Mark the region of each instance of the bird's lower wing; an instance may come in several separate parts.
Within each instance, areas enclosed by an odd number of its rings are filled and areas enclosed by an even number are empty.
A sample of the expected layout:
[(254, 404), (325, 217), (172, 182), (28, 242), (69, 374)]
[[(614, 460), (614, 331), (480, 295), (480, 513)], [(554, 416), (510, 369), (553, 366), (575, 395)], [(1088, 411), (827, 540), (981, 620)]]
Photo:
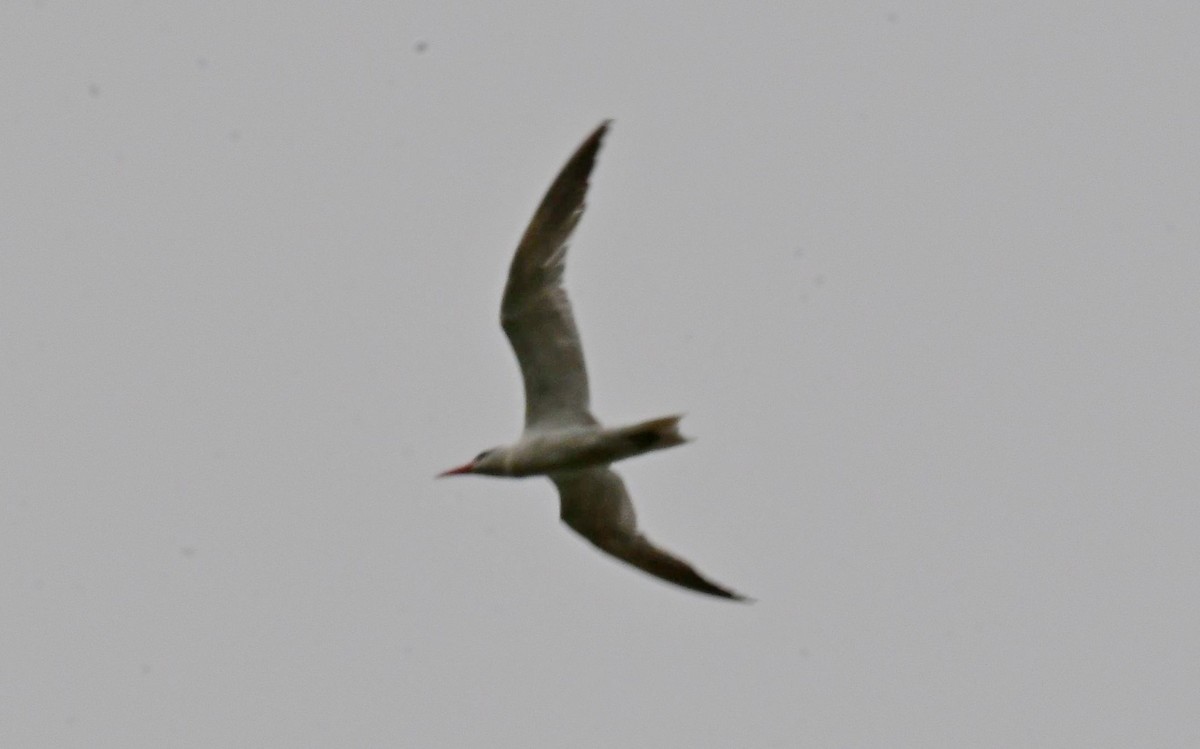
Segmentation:
[(746, 600), (744, 596), (717, 584), (699, 574), (689, 563), (657, 547), (642, 535), (638, 534), (632, 538), (620, 539), (589, 539), (605, 552), (633, 566), (661, 579), (692, 590), (711, 595), (736, 600)]
[(631, 501), (620, 477), (608, 467), (598, 467), (551, 477), (559, 489), (561, 504), (561, 517), (566, 524), (604, 552), (658, 578), (701, 593), (736, 600), (748, 600), (743, 596), (711, 581), (701, 575), (687, 562), (656, 546), (637, 530), (636, 518)]

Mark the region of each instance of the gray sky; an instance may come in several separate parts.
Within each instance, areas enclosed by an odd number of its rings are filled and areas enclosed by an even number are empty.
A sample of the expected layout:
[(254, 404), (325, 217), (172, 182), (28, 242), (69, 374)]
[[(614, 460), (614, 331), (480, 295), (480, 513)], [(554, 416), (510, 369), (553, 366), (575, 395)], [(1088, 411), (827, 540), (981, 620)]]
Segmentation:
[[(807, 7), (667, 4), (418, 3), (44, 2), (0, 4), (0, 654), (0, 745), (7, 747), (616, 747), (1179, 747), (1200, 745), (1200, 388), (1200, 95), (1200, 7), (1194, 3), (825, 3)], [(627, 462), (622, 469), (650, 535), (758, 603), (741, 607), (672, 588), (601, 556), (561, 525), (549, 481), (433, 480), (432, 475), (518, 433), (522, 410), (518, 372), (495, 319), (510, 251), (549, 181), (578, 142), (603, 118), (615, 117), (568, 270), (600, 417), (616, 423), (686, 410), (691, 446)]]

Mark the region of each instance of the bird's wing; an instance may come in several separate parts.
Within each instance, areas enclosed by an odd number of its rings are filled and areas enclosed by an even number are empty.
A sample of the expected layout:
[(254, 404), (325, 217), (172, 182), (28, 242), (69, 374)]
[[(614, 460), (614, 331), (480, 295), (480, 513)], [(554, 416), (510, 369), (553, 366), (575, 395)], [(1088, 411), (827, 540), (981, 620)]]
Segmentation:
[(516, 355), (523, 375), (526, 403), (525, 429), (596, 423), (589, 411), (589, 390), (581, 343), (568, 298), (562, 284), (569, 237), (583, 214), (589, 176), (609, 124), (606, 120), (582, 143), (557, 176), (536, 211), (519, 244), (512, 261), (501, 307), (501, 323)]
[(742, 595), (716, 584), (700, 575), (690, 564), (653, 545), (645, 536), (638, 532), (635, 513), (627, 491), (619, 475), (605, 465), (551, 476), (560, 493), (561, 517), (566, 524), (601, 550), (658, 578), (703, 593), (736, 600), (746, 600)]

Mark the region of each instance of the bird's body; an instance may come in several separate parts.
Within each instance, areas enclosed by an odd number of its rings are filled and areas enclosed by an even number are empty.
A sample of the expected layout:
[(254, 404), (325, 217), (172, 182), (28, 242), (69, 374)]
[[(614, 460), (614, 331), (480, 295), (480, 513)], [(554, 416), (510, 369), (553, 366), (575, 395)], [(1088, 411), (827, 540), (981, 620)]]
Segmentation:
[(681, 416), (668, 416), (613, 429), (602, 426), (590, 412), (588, 383), (581, 343), (562, 281), (568, 241), (583, 212), (588, 180), (609, 122), (604, 122), (580, 145), (548, 190), (515, 252), (501, 306), (501, 323), (521, 367), (526, 399), (525, 429), (517, 443), (485, 451), (470, 462), (440, 475), (479, 474), (510, 477), (545, 475), (559, 488), (562, 519), (566, 524), (603, 551), (666, 581), (712, 595), (744, 601), (742, 596), (703, 578), (690, 565), (651, 544), (638, 530), (632, 503), (620, 477), (608, 466), (617, 460), (686, 443), (677, 426)]
[(598, 424), (533, 431), (524, 433), (518, 442), (506, 447), (495, 448), (487, 454), (492, 458), (471, 473), (506, 477), (549, 476), (602, 464), (606, 464), (637, 455), (682, 444), (687, 441), (678, 431), (679, 416), (672, 416), (617, 428), (606, 428)]

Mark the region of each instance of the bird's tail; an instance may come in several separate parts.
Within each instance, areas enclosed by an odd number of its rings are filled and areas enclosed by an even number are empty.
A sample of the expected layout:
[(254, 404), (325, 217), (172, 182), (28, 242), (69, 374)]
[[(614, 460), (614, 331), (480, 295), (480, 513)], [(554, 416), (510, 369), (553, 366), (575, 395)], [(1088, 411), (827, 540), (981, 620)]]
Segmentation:
[(689, 440), (680, 433), (678, 425), (683, 416), (683, 414), (657, 418), (619, 429), (617, 433), (639, 452), (663, 449), (683, 444)]

